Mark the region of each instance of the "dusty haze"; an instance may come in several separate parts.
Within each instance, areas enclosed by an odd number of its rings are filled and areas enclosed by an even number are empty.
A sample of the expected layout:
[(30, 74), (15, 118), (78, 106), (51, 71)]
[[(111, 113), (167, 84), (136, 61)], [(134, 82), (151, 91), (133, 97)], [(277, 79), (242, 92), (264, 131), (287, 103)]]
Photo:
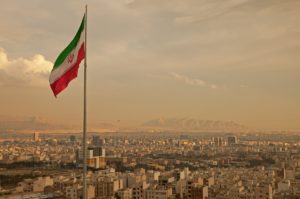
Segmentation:
[[(89, 7), (88, 24), (88, 120), (93, 123), (102, 122), (120, 122), (125, 125), (141, 124), (150, 119), (163, 117), (188, 117), (214, 120), (233, 121), (256, 128), (271, 129), (300, 129), (300, 58), (300, 1), (294, 0), (182, 0), (117, 0), (111, 1), (93, 0), (87, 1)], [(82, 71), (77, 79), (70, 84), (69, 88), (55, 99), (48, 84), (48, 75), (57, 56), (73, 37), (79, 25), (84, 12), (85, 1), (54, 1), (18, 0), (6, 2), (0, 9), (0, 92), (1, 101), (0, 105), (1, 115), (40, 116), (59, 123), (74, 124), (81, 124), (82, 116)]]

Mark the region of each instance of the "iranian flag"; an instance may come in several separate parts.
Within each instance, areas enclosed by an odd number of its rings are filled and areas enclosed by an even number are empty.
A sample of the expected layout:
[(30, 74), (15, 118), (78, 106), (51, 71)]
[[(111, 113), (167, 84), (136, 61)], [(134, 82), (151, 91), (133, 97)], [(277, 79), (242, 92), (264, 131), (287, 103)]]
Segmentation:
[(85, 26), (84, 28), (85, 22), (85, 15), (82, 20), (81, 24), (75, 36), (69, 45), (62, 51), (58, 57), (55, 62), (49, 78), (50, 85), (55, 97), (62, 91), (67, 87), (70, 81), (77, 77), (79, 66), (81, 62), (85, 57), (85, 30), (84, 32)]

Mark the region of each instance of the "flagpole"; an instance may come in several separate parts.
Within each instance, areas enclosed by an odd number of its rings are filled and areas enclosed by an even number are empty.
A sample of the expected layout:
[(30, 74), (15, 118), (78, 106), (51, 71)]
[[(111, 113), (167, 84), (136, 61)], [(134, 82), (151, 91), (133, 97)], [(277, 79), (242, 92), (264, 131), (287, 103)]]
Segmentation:
[(87, 4), (85, 7), (85, 23), (84, 27), (85, 31), (85, 38), (84, 47), (85, 51), (84, 68), (84, 88), (83, 111), (83, 199), (87, 199), (87, 182), (86, 178), (87, 172), (87, 165), (86, 148), (87, 150), (86, 142), (87, 126), (86, 122), (87, 110), (86, 88), (87, 82)]

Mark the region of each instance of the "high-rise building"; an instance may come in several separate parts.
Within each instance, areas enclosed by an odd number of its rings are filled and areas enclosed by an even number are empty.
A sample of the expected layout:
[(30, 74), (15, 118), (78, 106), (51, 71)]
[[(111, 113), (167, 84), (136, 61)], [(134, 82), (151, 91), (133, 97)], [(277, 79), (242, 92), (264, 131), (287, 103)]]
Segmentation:
[(159, 179), (160, 173), (159, 171), (148, 170), (146, 174), (147, 178), (146, 178), (148, 182), (151, 182), (156, 181), (156, 183)]
[[(89, 147), (87, 150), (86, 154), (87, 162), (87, 166), (93, 168), (99, 169), (100, 168), (105, 168), (106, 164), (105, 157), (105, 151), (103, 148), (99, 147)], [(76, 161), (79, 166), (81, 166), (83, 162), (83, 152), (82, 150), (78, 150), (76, 156)]]
[(89, 147), (88, 150), (92, 150), (93, 151), (93, 155), (94, 157), (97, 156), (105, 157), (105, 149), (101, 147)]
[(133, 185), (132, 192), (132, 199), (144, 199), (145, 190), (151, 185), (145, 182), (140, 182), (142, 183), (139, 183), (134, 186)]
[(70, 142), (76, 142), (76, 140), (77, 140), (75, 135), (71, 135), (69, 138)]
[(194, 177), (193, 178), (186, 181), (186, 197), (189, 199), (193, 198), (192, 197), (192, 193), (193, 187), (197, 186), (198, 187), (200, 186), (201, 188), (204, 184), (203, 178), (199, 176), (197, 178), (196, 176)]
[(215, 182), (214, 177), (212, 176), (208, 176), (210, 177), (205, 177), (204, 180), (204, 184), (209, 187), (213, 186)]
[(123, 188), (123, 185), (121, 180), (116, 179), (109, 177), (101, 177), (97, 179), (95, 183), (95, 194), (96, 198), (110, 198), (114, 197), (115, 194), (118, 190)]
[(118, 191), (117, 190), (117, 194), (118, 198), (123, 199), (132, 199), (132, 189), (130, 188), (125, 188), (127, 189), (122, 189)]
[(213, 141), (216, 147), (217, 146), (222, 146), (226, 143), (224, 143), (224, 139), (221, 137), (215, 137), (214, 136)]
[(180, 180), (185, 178), (185, 176), (184, 171), (178, 169), (177, 171), (176, 169), (174, 173), (176, 180)]
[(97, 146), (95, 147), (100, 147), (104, 146), (105, 142), (105, 139), (101, 139), (100, 136), (93, 136), (92, 139), (92, 145)]
[(191, 193), (191, 199), (207, 199), (208, 197), (208, 188), (209, 187), (198, 184), (195, 184), (192, 186)]
[(171, 197), (172, 195), (172, 188), (167, 188), (163, 186), (158, 186), (156, 187), (149, 187), (148, 189), (144, 190), (144, 199), (167, 199)]
[(255, 199), (273, 199), (272, 188), (273, 187), (269, 184), (261, 184), (257, 186), (255, 190)]
[(237, 137), (235, 136), (230, 136), (227, 138), (228, 144), (229, 145), (237, 144)]
[(38, 132), (34, 132), (33, 136), (33, 140), (36, 142), (39, 141), (39, 133)]

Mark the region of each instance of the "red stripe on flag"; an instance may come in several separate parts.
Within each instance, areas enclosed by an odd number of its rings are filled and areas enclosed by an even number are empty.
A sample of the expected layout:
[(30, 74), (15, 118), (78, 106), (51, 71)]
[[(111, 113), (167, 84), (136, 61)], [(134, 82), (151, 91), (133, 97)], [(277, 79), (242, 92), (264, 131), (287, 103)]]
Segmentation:
[(81, 62), (85, 57), (84, 47), (84, 43), (83, 43), (80, 48), (78, 52), (77, 59), (76, 63), (63, 75), (58, 79), (50, 85), (55, 97), (68, 86), (69, 82), (76, 78), (78, 74), (78, 72), (79, 66)]

